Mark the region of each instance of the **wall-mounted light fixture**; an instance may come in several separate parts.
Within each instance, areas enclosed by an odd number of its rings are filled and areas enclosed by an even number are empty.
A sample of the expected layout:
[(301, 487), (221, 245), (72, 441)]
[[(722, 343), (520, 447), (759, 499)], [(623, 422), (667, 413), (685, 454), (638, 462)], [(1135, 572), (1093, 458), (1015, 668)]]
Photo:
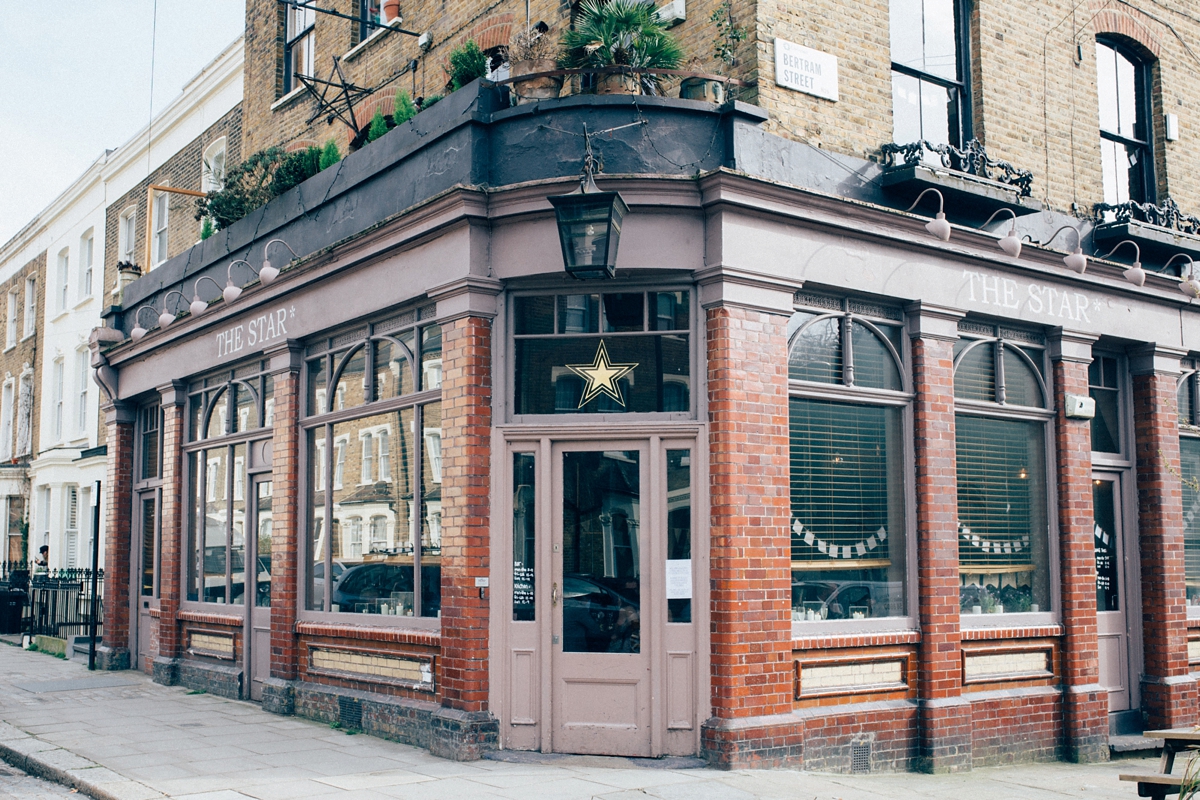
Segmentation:
[(951, 225), (945, 218), (944, 209), (944, 197), (937, 188), (928, 188), (920, 193), (912, 205), (905, 211), (910, 212), (914, 210), (924, 197), (931, 192), (937, 196), (939, 201), (939, 207), (934, 220), (926, 223), (925, 228), (932, 236), (943, 241), (948, 241), (951, 234)]
[(149, 309), (157, 313), (158, 309), (152, 305), (142, 305), (135, 311), (134, 326), (129, 334), (132, 341), (136, 342), (145, 336), (148, 330), (141, 325), (139, 320), (141, 311)]
[(998, 240), (998, 245), (1005, 253), (1014, 258), (1019, 258), (1021, 250), (1021, 241), (1017, 233), (1015, 225), (1016, 219), (1015, 213), (1008, 207), (997, 209), (980, 228), (985, 227), (993, 221), (998, 214), (1007, 213), (1011, 218), (1011, 225), (1007, 234)]
[(1121, 241), (1106, 254), (1099, 258), (1106, 258), (1112, 255), (1123, 245), (1127, 244), (1132, 245), (1135, 249), (1135, 260), (1132, 266), (1125, 270), (1123, 274), (1126, 280), (1139, 287), (1144, 285), (1146, 276), (1145, 270), (1142, 268), (1140, 260), (1140, 248), (1136, 242), (1127, 239)]
[(1191, 298), (1194, 299), (1200, 298), (1200, 280), (1197, 280), (1195, 273), (1195, 264), (1191, 257), (1183, 253), (1179, 253), (1169, 259), (1164, 265), (1164, 271), (1173, 262), (1177, 259), (1182, 258), (1186, 259), (1188, 263), (1188, 276), (1184, 279), (1181, 273), (1180, 290)]
[(203, 313), (208, 307), (208, 301), (201, 299), (198, 293), (198, 286), (201, 281), (208, 280), (221, 292), (221, 287), (214, 279), (207, 275), (203, 275), (195, 282), (193, 294), (193, 298), (189, 306), (189, 310), (192, 316), (197, 316)]
[(179, 290), (171, 290), (164, 296), (163, 301), (164, 304), (162, 313), (159, 316), (158, 321), (160, 330), (166, 328), (175, 321), (175, 314), (167, 311), (167, 303), (173, 293), (178, 295), (186, 301), (187, 298)]
[(1040, 246), (1046, 246), (1060, 233), (1064, 231), (1070, 231), (1075, 234), (1076, 242), (1074, 250), (1062, 259), (1069, 269), (1083, 275), (1087, 267), (1087, 257), (1083, 254), (1081, 244), (1081, 235), (1078, 229), (1073, 226), (1068, 225), (1060, 228), (1048, 239), (1044, 242), (1036, 243)]
[(594, 182), (593, 175), (603, 171), (603, 163), (592, 151), (592, 136), (631, 126), (626, 125), (592, 134), (584, 126), (585, 151), (579, 189), (569, 194), (547, 197), (548, 201), (554, 206), (565, 268), (568, 274), (578, 279), (611, 278), (615, 276), (615, 267), (623, 219), (628, 212), (628, 206), (617, 192), (600, 191)]
[(232, 303), (237, 300), (242, 292), (242, 288), (234, 283), (232, 279), (232, 267), (239, 263), (244, 264), (253, 272), (257, 275), (260, 273), (249, 262), (243, 259), (237, 259), (229, 264), (227, 268), (227, 283), (222, 293), (226, 303)]
[(269, 241), (264, 245), (263, 256), (263, 264), (258, 273), (260, 281), (264, 286), (270, 284), (277, 277), (280, 272), (279, 268), (273, 266), (268, 257), (268, 250), (271, 245), (277, 243), (281, 244), (287, 248), (296, 259), (301, 258), (288, 243), (281, 239), (277, 238)]

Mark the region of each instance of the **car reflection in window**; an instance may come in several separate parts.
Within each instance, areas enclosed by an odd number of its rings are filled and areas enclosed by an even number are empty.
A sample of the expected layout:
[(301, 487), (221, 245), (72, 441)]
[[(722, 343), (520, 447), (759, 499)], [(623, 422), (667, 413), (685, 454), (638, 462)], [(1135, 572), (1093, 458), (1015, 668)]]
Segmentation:
[(565, 575), (563, 585), (563, 643), (565, 652), (589, 652), (638, 653), (640, 648), (640, 622), (638, 606), (612, 589), (577, 575)]
[[(391, 614), (401, 616), (413, 616), (413, 569), (411, 565), (382, 563), (359, 564), (347, 569), (334, 584), (332, 602), (336, 611), (374, 614)], [(422, 613), (426, 616), (436, 616), (439, 606), (439, 569), (437, 565), (424, 565), (422, 569)]]

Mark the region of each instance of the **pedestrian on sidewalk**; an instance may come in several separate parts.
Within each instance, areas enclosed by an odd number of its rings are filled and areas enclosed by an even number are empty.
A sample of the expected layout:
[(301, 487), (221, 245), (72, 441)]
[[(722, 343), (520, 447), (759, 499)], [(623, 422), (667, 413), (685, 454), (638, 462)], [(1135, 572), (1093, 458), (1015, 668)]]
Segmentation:
[(34, 570), (35, 574), (48, 574), (48, 557), (49, 545), (42, 545), (34, 562)]

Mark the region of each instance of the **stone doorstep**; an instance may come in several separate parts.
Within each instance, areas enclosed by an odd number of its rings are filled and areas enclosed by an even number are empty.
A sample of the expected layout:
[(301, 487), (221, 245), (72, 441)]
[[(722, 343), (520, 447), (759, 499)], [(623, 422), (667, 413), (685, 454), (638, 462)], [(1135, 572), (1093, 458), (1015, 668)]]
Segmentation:
[(1162, 741), (1148, 738), (1135, 734), (1129, 735), (1109, 735), (1109, 742), (1110, 759), (1131, 758), (1143, 758), (1149, 756), (1157, 755), (1162, 749)]
[[(154, 800), (168, 797), (142, 783), (121, 776), (111, 770), (57, 746), (50, 749), (33, 753), (25, 753), (6, 742), (0, 742), (0, 759), (29, 774), (76, 790), (82, 795), (99, 800), (129, 800), (134, 797), (140, 800)], [(68, 769), (52, 764), (53, 754), (68, 754), (74, 761), (85, 762), (84, 766)], [(88, 773), (94, 771), (95, 778), (108, 777), (107, 781), (90, 781)], [(36, 737), (28, 737), (37, 741)]]

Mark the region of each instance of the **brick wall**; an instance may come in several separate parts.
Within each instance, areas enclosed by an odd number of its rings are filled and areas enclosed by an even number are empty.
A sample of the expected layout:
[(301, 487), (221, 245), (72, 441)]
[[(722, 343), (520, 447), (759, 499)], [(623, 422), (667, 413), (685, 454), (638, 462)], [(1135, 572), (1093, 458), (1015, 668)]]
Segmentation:
[[(28, 463), (30, 457), (39, 453), (40, 399), (42, 368), (39, 352), (43, 340), (42, 321), (44, 311), (46, 276), (48, 253), (42, 252), (25, 264), (0, 286), (0, 341), (6, 349), (0, 355), (0, 384), (12, 379), (14, 404), (11, 449), (14, 458), (21, 463)], [(31, 448), (29, 453), (21, 454), (17, 443), (20, 430), (19, 395), (20, 377), (28, 369), (32, 369), (31, 381), (33, 389), (29, 439)], [(11, 293), (16, 295), (17, 340), (13, 349), (7, 349), (8, 297)], [(33, 335), (26, 337), (27, 282), (30, 277), (35, 281), (34, 330)], [(65, 369), (72, 369), (73, 361), (68, 360)]]
[(157, 653), (160, 658), (171, 659), (178, 657), (180, 649), (180, 638), (176, 617), (182, 597), (181, 573), (185, 543), (185, 504), (186, 490), (183, 484), (183, 456), (181, 448), (186, 424), (186, 395), (182, 383), (177, 391), (173, 389), (163, 393), (162, 475), (161, 526), (158, 576), (159, 584), (159, 608)]
[(290, 369), (273, 375), (274, 423), (272, 446), (272, 562), (271, 665), (271, 677), (293, 680), (297, 673), (298, 646), (294, 628), (298, 596), (298, 577), (301, 523), (299, 485), (300, 434), (297, 425), (300, 407), (299, 376), (297, 371)]
[(110, 408), (107, 412), (108, 469), (105, 490), (105, 551), (104, 636), (102, 667), (106, 669), (122, 669), (129, 667), (130, 617), (130, 574), (132, 515), (133, 503), (132, 492), (134, 453), (134, 416), (131, 410), (122, 407)]
[(474, 585), (474, 578), (489, 575), (492, 358), (490, 320), (468, 316), (443, 325), (443, 384), (442, 422), (445, 438), (443, 461), (442, 603), (441, 607), (442, 643), (441, 673), (443, 704), (464, 711), (486, 710), (488, 691), (488, 601)]

